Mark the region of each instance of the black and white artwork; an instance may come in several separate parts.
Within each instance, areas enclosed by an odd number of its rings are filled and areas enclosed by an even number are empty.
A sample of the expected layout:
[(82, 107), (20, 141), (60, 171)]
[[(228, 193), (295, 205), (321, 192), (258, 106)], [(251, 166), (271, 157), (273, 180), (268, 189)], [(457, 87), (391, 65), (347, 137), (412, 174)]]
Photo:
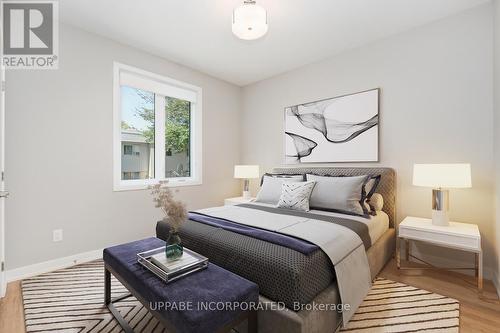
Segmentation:
[(302, 163), (341, 162), (361, 162), (378, 161), (379, 88), (367, 91), (298, 105), (285, 108), (285, 156), (287, 164)]

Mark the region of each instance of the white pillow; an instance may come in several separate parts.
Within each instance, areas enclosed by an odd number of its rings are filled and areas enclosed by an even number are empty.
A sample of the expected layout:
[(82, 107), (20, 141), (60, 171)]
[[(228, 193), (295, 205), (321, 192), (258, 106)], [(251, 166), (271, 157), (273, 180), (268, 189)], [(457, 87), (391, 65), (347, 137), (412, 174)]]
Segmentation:
[(365, 216), (369, 213), (362, 205), (362, 200), (364, 200), (362, 193), (362, 188), (366, 181), (368, 176), (342, 177), (319, 176), (310, 174), (307, 174), (307, 181), (316, 181), (316, 185), (313, 190), (310, 200), (310, 205), (311, 209), (317, 209), (357, 215), (361, 216)]
[(309, 181), (305, 182), (282, 182), (282, 191), (277, 207), (279, 208), (283, 208), (302, 211), (309, 211), (309, 199), (315, 185), (315, 181)]
[(276, 205), (279, 201), (281, 195), (283, 182), (303, 182), (303, 178), (295, 177), (297, 178), (284, 178), (280, 177), (264, 176), (263, 181), (262, 187), (258, 193), (255, 201), (257, 202), (268, 203)]

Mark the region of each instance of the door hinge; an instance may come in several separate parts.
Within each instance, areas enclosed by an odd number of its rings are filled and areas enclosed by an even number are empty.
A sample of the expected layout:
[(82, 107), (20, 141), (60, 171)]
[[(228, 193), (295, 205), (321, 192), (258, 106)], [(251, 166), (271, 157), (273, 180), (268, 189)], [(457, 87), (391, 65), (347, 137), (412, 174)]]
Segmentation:
[(5, 263), (3, 262), (1, 262), (1, 271), (3, 272), (5, 269)]
[(2, 170), (1, 175), (1, 181), (4, 181), (5, 180), (4, 173)]

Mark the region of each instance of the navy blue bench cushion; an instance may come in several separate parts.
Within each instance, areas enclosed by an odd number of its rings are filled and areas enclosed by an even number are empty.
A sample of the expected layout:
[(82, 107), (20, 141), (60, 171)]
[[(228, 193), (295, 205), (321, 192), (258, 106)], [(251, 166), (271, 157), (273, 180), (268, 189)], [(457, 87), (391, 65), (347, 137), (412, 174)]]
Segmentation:
[[(241, 314), (242, 310), (235, 307), (218, 310), (203, 309), (197, 306), (201, 304), (209, 304), (209, 302), (219, 302), (258, 303), (258, 286), (254, 283), (245, 279), (218, 266), (210, 263), (207, 268), (167, 284), (161, 280), (137, 262), (137, 253), (164, 246), (166, 242), (153, 237), (104, 249), (103, 256), (104, 262), (148, 302), (159, 302), (170, 305), (168, 310), (156, 310), (156, 312), (163, 316), (175, 327), (177, 332), (214, 332), (233, 321)], [(184, 304), (191, 304), (192, 310), (182, 310), (178, 307)], [(156, 309), (155, 304), (150, 307)]]

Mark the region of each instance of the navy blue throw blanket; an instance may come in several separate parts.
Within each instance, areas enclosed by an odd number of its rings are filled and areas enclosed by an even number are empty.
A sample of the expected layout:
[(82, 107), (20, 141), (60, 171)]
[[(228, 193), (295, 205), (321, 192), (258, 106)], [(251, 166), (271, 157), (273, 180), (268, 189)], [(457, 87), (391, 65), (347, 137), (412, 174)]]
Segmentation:
[(292, 249), (306, 255), (310, 254), (317, 250), (318, 246), (307, 241), (283, 234), (241, 224), (221, 218), (214, 217), (204, 214), (196, 212), (189, 212), (188, 217), (191, 220), (227, 230), (265, 241)]
[[(210, 262), (207, 268), (167, 284), (137, 262), (137, 253), (165, 246), (165, 242), (153, 237), (104, 249), (103, 256), (104, 262), (123, 279), (127, 282), (134, 292), (139, 293), (149, 304), (146, 308), (157, 312), (176, 328), (176, 332), (186, 333), (197, 332), (216, 332), (222, 327), (234, 321), (242, 312), (241, 307), (247, 306), (252, 303), (258, 304), (259, 286)], [(242, 304), (243, 306), (218, 309), (213, 306), (226, 302)], [(168, 305), (168, 309), (158, 309), (161, 304)], [(191, 307), (189, 309), (181, 309), (182, 305)]]

